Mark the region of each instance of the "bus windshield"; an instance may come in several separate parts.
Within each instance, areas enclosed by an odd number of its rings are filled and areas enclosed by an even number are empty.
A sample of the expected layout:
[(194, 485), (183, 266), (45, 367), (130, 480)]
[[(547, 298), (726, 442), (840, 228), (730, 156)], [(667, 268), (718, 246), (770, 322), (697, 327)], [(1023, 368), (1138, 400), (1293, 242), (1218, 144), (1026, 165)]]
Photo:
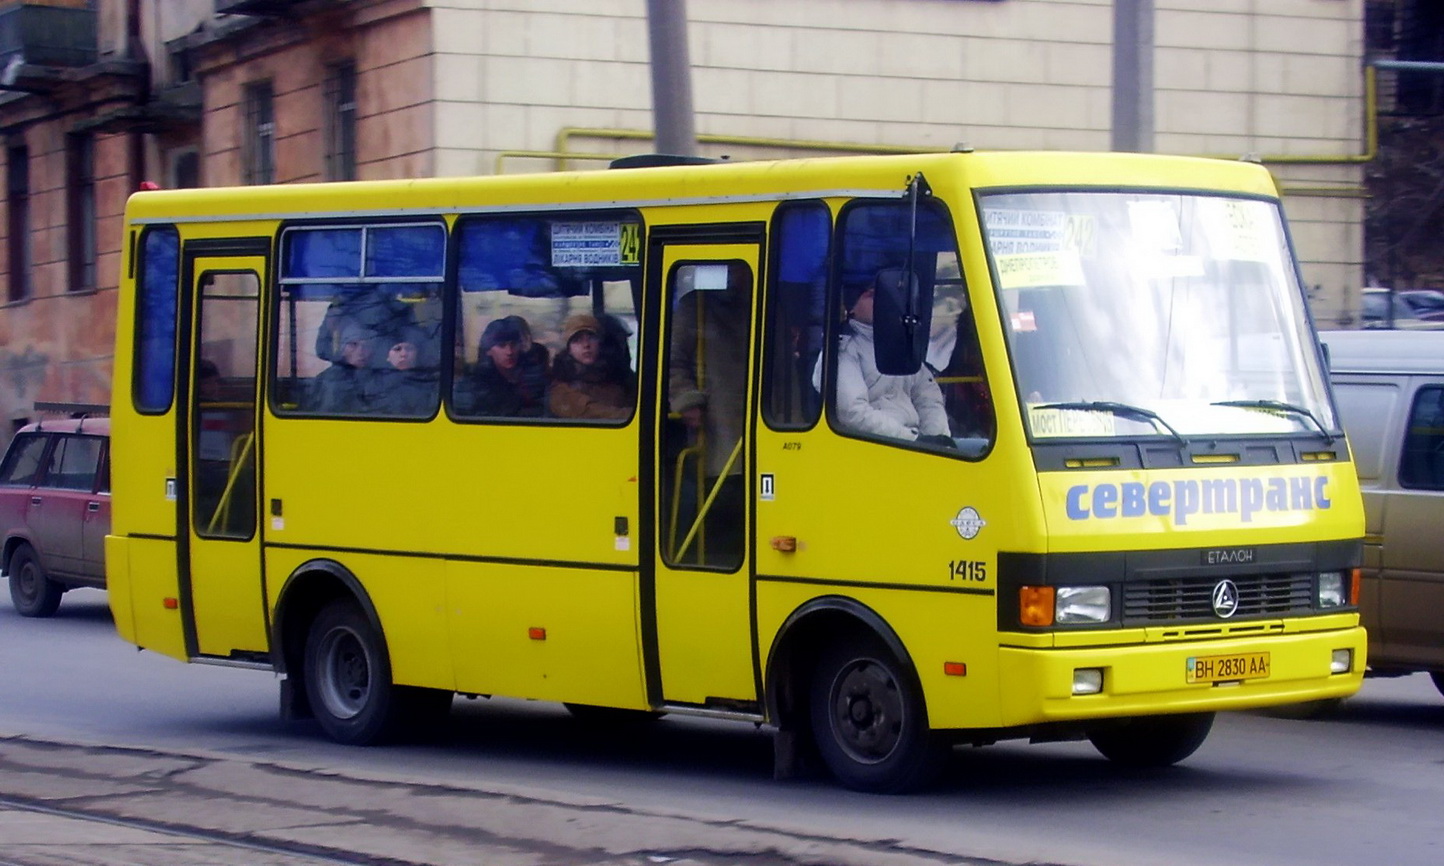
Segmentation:
[(1136, 436), (1263, 435), (1311, 432), (1333, 435), (1338, 427), (1326, 389), (1278, 207), (1269, 201), (1224, 196), (1147, 192), (1074, 192), (987, 193), (980, 198), (987, 249), (999, 294), (1018, 387), (1032, 438)]

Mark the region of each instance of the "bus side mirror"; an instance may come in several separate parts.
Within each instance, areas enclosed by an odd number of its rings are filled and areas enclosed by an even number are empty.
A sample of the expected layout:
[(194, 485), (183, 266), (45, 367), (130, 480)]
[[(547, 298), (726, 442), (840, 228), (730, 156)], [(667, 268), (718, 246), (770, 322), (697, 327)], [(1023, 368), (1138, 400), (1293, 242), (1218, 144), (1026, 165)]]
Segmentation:
[(932, 304), (932, 288), (921, 286), (914, 271), (897, 268), (887, 268), (878, 273), (874, 287), (874, 327), (875, 359), (879, 372), (888, 375), (911, 375), (918, 372), (926, 356), (930, 335)]

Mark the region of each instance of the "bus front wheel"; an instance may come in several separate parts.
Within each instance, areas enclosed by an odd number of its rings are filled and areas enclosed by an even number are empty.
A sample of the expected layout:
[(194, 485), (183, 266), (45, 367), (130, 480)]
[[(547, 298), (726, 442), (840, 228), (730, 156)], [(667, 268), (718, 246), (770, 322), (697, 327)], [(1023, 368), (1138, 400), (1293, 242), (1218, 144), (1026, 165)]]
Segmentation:
[(324, 607), (312, 623), (307, 637), (304, 660), (305, 685), (314, 716), (329, 737), (344, 744), (367, 745), (385, 741), (395, 734), (400, 721), (401, 702), (391, 679), (389, 660), (381, 637), (360, 608), (349, 600), (337, 600)]
[(50, 617), (57, 611), (65, 588), (49, 578), (34, 552), (29, 546), (22, 544), (13, 552), (9, 570), (9, 589), (13, 604), (19, 614), (28, 617)]
[(1111, 761), (1127, 767), (1160, 767), (1169, 766), (1187, 758), (1201, 746), (1210, 731), (1214, 718), (1214, 713), (1185, 714), (1138, 717), (1090, 731), (1087, 736), (1096, 749)]
[(947, 750), (928, 727), (923, 701), (905, 666), (877, 639), (861, 641), (833, 644), (820, 658), (810, 688), (810, 714), (813, 733), (819, 753), (835, 778), (849, 789), (875, 793), (901, 793), (924, 785), (939, 768)]

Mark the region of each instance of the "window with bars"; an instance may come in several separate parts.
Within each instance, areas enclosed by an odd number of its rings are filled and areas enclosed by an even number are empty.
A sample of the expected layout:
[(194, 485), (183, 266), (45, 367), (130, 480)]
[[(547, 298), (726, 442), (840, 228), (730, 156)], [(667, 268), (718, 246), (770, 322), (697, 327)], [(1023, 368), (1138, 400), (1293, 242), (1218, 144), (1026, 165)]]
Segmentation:
[(27, 145), (20, 144), (7, 147), (7, 204), (9, 276), (8, 302), (17, 302), (25, 300), (30, 296), (32, 255), (30, 244), (30, 211), (29, 154)]
[(347, 61), (329, 66), (325, 86), (326, 147), (325, 154), (325, 179), (333, 181), (357, 180), (356, 151), (356, 69), (354, 61)]
[(67, 193), (69, 280), (68, 288), (73, 292), (97, 288), (96, 197), (94, 164), (94, 138), (87, 134), (72, 134), (67, 140)]
[(244, 183), (252, 185), (275, 183), (275, 132), (273, 84), (269, 81), (251, 82), (245, 86), (243, 100), (245, 120), (243, 134)]

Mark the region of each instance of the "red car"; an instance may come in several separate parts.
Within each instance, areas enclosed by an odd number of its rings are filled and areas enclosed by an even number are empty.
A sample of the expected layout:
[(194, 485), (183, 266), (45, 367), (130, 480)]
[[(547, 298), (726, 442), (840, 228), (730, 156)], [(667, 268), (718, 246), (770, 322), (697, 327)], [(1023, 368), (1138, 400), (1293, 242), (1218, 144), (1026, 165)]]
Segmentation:
[(109, 418), (86, 418), (70, 420), (45, 421), (23, 427), (12, 441), (0, 465), (0, 568), (8, 577), (11, 598), (17, 611), (23, 616), (44, 617), (54, 614), (65, 591), (79, 586), (104, 587), (104, 539), (110, 528), (109, 456)]

